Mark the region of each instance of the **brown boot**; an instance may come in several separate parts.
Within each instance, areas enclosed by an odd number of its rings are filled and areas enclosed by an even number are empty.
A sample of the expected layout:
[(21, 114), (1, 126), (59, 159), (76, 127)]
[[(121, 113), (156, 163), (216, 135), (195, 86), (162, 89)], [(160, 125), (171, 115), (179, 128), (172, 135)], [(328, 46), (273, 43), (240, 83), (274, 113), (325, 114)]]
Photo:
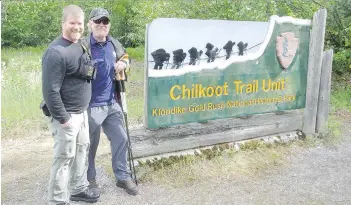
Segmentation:
[(130, 179), (126, 180), (117, 180), (116, 186), (121, 188), (125, 189), (128, 194), (133, 195), (138, 195), (138, 188), (134, 182)]

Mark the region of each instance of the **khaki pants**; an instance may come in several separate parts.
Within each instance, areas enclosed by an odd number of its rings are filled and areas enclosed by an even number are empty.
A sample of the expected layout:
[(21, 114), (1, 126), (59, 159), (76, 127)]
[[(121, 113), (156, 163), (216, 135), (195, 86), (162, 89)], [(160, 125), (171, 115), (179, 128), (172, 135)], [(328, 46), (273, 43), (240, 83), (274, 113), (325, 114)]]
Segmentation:
[(71, 114), (71, 125), (65, 128), (62, 128), (59, 122), (51, 118), (51, 129), (54, 139), (54, 157), (50, 174), (49, 189), (48, 193), (49, 197), (49, 204), (56, 204), (62, 202), (69, 202), (69, 195), (74, 195), (86, 190), (88, 186), (88, 182), (86, 176), (88, 164), (89, 138), (89, 132), (87, 112), (85, 111), (80, 114)]

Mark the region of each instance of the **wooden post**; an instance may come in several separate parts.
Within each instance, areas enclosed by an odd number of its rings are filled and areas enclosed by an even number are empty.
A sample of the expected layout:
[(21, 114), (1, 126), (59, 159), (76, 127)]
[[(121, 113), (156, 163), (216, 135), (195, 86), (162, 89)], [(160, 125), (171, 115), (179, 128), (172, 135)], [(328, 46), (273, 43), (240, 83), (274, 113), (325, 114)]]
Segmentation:
[(147, 112), (148, 99), (147, 95), (148, 97), (148, 34), (149, 24), (146, 25), (145, 39), (144, 62), (145, 62), (144, 65), (144, 113), (143, 124), (146, 128), (148, 124), (147, 114), (146, 112)]
[(322, 59), (324, 46), (324, 42), (326, 22), (327, 13), (326, 9), (321, 9), (315, 13), (313, 18), (312, 25), (312, 30), (310, 36), (309, 56), (308, 61), (308, 74), (307, 78), (306, 99), (306, 104), (304, 112), (304, 121), (303, 132), (306, 134), (314, 134), (316, 129), (317, 108), (319, 93)]
[(326, 133), (327, 131), (327, 124), (329, 112), (330, 102), (331, 79), (332, 64), (333, 56), (333, 50), (329, 50), (324, 52), (323, 59), (321, 75), (321, 81), (319, 89), (318, 109), (317, 116), (316, 129), (316, 133)]

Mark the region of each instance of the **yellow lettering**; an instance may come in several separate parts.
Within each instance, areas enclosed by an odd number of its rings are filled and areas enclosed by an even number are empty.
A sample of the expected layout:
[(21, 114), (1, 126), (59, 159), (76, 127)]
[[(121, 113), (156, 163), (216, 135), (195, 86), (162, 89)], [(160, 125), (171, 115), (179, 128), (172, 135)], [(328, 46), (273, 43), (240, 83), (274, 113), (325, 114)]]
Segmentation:
[(171, 90), (170, 88), (170, 93), (169, 93), (172, 100), (178, 100), (180, 97), (180, 95), (177, 96), (177, 98), (174, 94), (174, 89), (176, 89), (176, 88), (180, 90), (182, 88), (178, 85), (173, 85), (175, 86), (172, 86)]
[(215, 95), (217, 96), (221, 96), (223, 91), (222, 87), (221, 86), (217, 86), (215, 90)]
[(182, 85), (182, 99), (185, 99), (185, 94), (187, 91), (188, 100), (190, 98), (191, 92), (189, 88), (185, 88), (187, 87), (184, 85)]
[(158, 116), (156, 112), (158, 110), (156, 109), (152, 109), (152, 116)]
[(282, 79), (281, 82), (282, 88), (280, 89), (284, 90), (285, 88), (285, 79)]
[(205, 90), (206, 87), (202, 88), (202, 86), (200, 83), (199, 88), (199, 98), (204, 97), (206, 97)]
[[(240, 94), (239, 93), (239, 87), (242, 81), (238, 80), (235, 80), (234, 82), (236, 89), (236, 94)], [(240, 93), (242, 93), (242, 89), (241, 92)]]
[[(206, 91), (207, 97), (212, 97), (214, 93), (214, 89), (211, 85), (210, 87), (208, 87)], [(212, 93), (209, 93), (209, 89), (211, 92)]]
[(228, 85), (228, 84), (226, 81), (223, 86), (224, 90), (224, 95), (228, 95), (228, 89), (227, 91)]
[(279, 82), (272, 82), (272, 90), (279, 90), (280, 88), (280, 87), (279, 84), (280, 86)]
[(246, 93), (252, 93), (253, 91), (253, 85), (252, 84), (248, 84), (246, 88)]
[(262, 80), (262, 88), (264, 92), (268, 92), (270, 89), (271, 84), (271, 80), (269, 79), (267, 84), (267, 88), (266, 85), (266, 80)]

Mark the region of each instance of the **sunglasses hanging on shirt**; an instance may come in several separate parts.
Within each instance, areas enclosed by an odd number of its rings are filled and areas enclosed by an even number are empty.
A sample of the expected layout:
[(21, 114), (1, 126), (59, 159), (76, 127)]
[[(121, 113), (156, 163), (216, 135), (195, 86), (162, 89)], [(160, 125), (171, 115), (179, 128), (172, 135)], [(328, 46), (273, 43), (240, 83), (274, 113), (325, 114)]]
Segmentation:
[(96, 24), (100, 24), (101, 22), (105, 25), (108, 25), (109, 23), (109, 19), (105, 18), (99, 18), (101, 19), (94, 20), (92, 21)]

